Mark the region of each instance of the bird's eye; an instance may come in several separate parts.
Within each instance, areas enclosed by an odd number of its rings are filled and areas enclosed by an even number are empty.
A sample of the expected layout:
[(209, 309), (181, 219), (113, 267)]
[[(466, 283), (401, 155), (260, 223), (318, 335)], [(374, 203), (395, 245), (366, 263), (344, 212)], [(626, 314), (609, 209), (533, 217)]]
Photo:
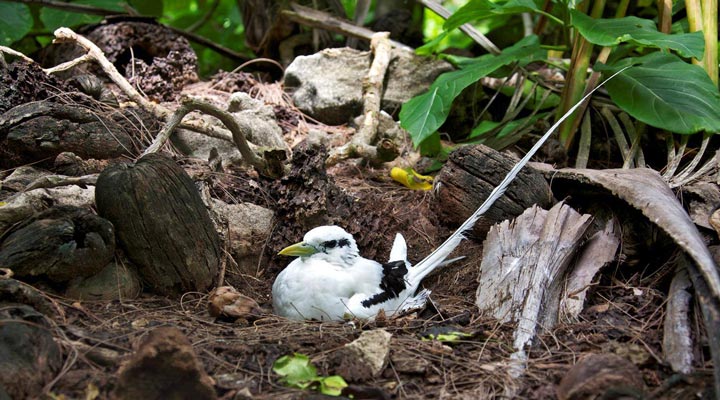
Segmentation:
[(343, 247), (348, 246), (350, 245), (350, 241), (347, 239), (341, 239), (340, 241), (339, 239), (338, 245), (339, 247)]
[(323, 247), (330, 249), (336, 247), (337, 243), (337, 241), (333, 240), (329, 241), (327, 241), (323, 243)]

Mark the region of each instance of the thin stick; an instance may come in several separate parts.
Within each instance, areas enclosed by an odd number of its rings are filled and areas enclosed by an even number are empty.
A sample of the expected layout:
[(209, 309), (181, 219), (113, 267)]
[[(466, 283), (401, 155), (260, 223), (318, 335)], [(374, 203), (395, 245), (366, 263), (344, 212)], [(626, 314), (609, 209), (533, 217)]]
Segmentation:
[[(467, 23), (460, 26), (459, 29), (470, 37), (474, 41), (490, 53), (496, 55), (501, 53), (500, 49), (484, 35), (473, 26)], [(429, 0), (415, 0), (427, 8), (431, 10), (444, 19), (451, 17), (451, 12), (435, 1)]]
[(253, 152), (243, 134), (242, 128), (235, 118), (230, 114), (208, 103), (203, 102), (199, 100), (190, 98), (185, 98), (181, 101), (181, 105), (169, 118), (166, 125), (157, 136), (151, 145), (145, 150), (144, 155), (156, 152), (166, 143), (173, 132), (188, 113), (194, 111), (201, 111), (218, 119), (229, 129), (232, 134), (233, 140), (241, 154), (243, 159), (262, 173), (267, 172), (267, 163)]

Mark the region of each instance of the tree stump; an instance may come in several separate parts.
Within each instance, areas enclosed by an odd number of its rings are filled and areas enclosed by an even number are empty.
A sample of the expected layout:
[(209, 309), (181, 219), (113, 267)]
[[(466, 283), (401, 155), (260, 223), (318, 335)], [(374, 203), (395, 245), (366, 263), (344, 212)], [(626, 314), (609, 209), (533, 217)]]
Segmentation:
[[(437, 185), (436, 208), (440, 220), (449, 226), (456, 227), (461, 224), (477, 209), (515, 164), (515, 160), (504, 154), (482, 145), (462, 147), (450, 154), (449, 159), (436, 178)], [(529, 168), (524, 168), (510, 185), (505, 193), (476, 223), (474, 231), (478, 236), (482, 236), (497, 222), (516, 217), (535, 204), (542, 208), (549, 208), (553, 202), (551, 190), (545, 178), (538, 172)]]
[(114, 164), (103, 171), (98, 178), (96, 189), (96, 202), (99, 214), (114, 224), (119, 242), (129, 258), (137, 265), (140, 275), (152, 291), (166, 295), (177, 295), (189, 291), (203, 291), (209, 289), (217, 273), (220, 260), (219, 238), (205, 206), (191, 178), (172, 160), (159, 154), (148, 154), (133, 164)]

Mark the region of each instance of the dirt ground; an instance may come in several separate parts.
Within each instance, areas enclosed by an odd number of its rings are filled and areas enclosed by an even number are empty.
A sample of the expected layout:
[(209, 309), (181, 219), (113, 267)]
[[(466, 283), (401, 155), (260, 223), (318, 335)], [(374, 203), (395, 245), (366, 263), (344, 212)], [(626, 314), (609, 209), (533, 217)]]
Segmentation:
[[(474, 303), (482, 242), (470, 239), (462, 244), (459, 252), (467, 257), (426, 278), (425, 286), (433, 291), (432, 304), (420, 312), (392, 320), (335, 322), (304, 322), (288, 321), (272, 315), (270, 289), (275, 276), (288, 261), (267, 251), (256, 276), (240, 273), (228, 262), (226, 282), (257, 301), (265, 312), (257, 321), (218, 322), (208, 314), (206, 293), (186, 293), (179, 301), (146, 294), (135, 300), (72, 303), (55, 297), (58, 312), (56, 337), (64, 338), (65, 367), (51, 391), (66, 398), (87, 398), (88, 393), (96, 393), (99, 398), (108, 397), (117, 381), (118, 359), (101, 360), (86, 354), (87, 350), (67, 343), (78, 341), (90, 346), (111, 349), (120, 357), (131, 354), (134, 344), (149, 331), (161, 326), (175, 326), (186, 334), (208, 374), (214, 379), (216, 392), (223, 398), (237, 399), (320, 398), (318, 393), (284, 387), (271, 368), (277, 357), (293, 353), (308, 354), (322, 375), (339, 374), (337, 359), (332, 355), (341, 347), (357, 338), (362, 331), (382, 328), (392, 333), (390, 361), (378, 377), (354, 382), (346, 376), (351, 385), (347, 393), (356, 398), (461, 399), (502, 398), (555, 399), (558, 384), (571, 366), (590, 353), (614, 353), (631, 360), (639, 369), (646, 386), (645, 393), (629, 393), (627, 398), (693, 398), (697, 395), (711, 396), (712, 370), (707, 344), (701, 340), (696, 355), (698, 372), (691, 377), (678, 378), (661, 359), (665, 294), (670, 266), (653, 271), (621, 265), (609, 267), (591, 290), (585, 310), (577, 321), (564, 321), (549, 331), (541, 333), (529, 353), (529, 361), (520, 378), (512, 378), (513, 326), (479, 316)], [(384, 198), (380, 211), (405, 210), (405, 214), (430, 213), (431, 202), (429, 193), (405, 190), (382, 180), (365, 179), (364, 185), (339, 175), (337, 181), (358, 197)], [(417, 262), (429, 249), (411, 245), (426, 240), (429, 247), (441, 239), (420, 230), (404, 232), (411, 244), (410, 259)], [(454, 343), (444, 343), (423, 338), (439, 329), (458, 330), (470, 335)]]

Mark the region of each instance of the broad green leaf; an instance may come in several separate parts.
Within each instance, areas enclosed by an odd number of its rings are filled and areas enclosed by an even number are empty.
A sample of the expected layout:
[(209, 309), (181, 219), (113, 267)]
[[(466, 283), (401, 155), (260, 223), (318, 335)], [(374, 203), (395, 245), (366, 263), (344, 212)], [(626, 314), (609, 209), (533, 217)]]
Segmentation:
[(336, 375), (327, 377), (321, 379), (320, 392), (323, 394), (333, 396), (340, 396), (344, 388), (348, 386), (345, 380), (341, 376)]
[(613, 46), (626, 42), (636, 45), (658, 48), (664, 50), (673, 50), (684, 57), (693, 57), (699, 59), (703, 58), (704, 48), (704, 40), (702, 32), (678, 34), (667, 34), (657, 31), (655, 21), (639, 18), (633, 16), (613, 19), (595, 19), (575, 10), (570, 10), (572, 23), (587, 40), (594, 44), (604, 46)]
[(277, 359), (273, 365), (273, 371), (284, 378), (282, 379), (290, 386), (302, 388), (306, 388), (318, 378), (316, 367), (310, 361), (308, 356), (298, 353), (291, 355), (287, 355)]
[[(48, 30), (53, 31), (60, 27), (73, 27), (87, 24), (96, 23), (102, 20), (103, 16), (85, 14), (44, 7), (40, 11), (39, 18)], [(86, 5), (121, 12), (125, 11), (122, 6), (123, 1), (117, 0), (79, 0), (71, 3)]]
[(498, 69), (513, 62), (518, 62), (522, 65), (538, 59), (543, 59), (547, 53), (540, 48), (538, 37), (533, 35), (524, 38), (513, 46), (506, 49), (499, 55), (484, 55), (469, 63), (463, 65), (462, 69), (442, 74), (436, 80), (430, 87), (428, 92), (415, 97), (404, 104), (400, 113), (401, 126), (409, 132), (413, 142), (416, 147), (431, 136), (445, 121), (451, 108), (452, 102), (465, 88)]
[(458, 10), (449, 17), (444, 25), (445, 30), (449, 31), (458, 27), (466, 23), (475, 21), (497, 15), (519, 14), (526, 12), (535, 12), (539, 10), (536, 4), (531, 0), (514, 0), (494, 2), (487, 0), (472, 0)]
[(720, 132), (720, 92), (701, 67), (689, 64), (671, 54), (655, 52), (639, 58), (624, 59), (613, 65), (596, 65), (595, 69), (611, 74), (630, 64), (634, 66), (619, 74), (605, 85), (613, 101), (633, 117), (647, 124), (676, 133), (689, 134), (704, 130), (710, 132)]
[(3, 15), (0, 19), (0, 45), (8, 46), (24, 37), (31, 29), (33, 25), (33, 20), (30, 10), (27, 5), (18, 3), (0, 2), (0, 15)]

